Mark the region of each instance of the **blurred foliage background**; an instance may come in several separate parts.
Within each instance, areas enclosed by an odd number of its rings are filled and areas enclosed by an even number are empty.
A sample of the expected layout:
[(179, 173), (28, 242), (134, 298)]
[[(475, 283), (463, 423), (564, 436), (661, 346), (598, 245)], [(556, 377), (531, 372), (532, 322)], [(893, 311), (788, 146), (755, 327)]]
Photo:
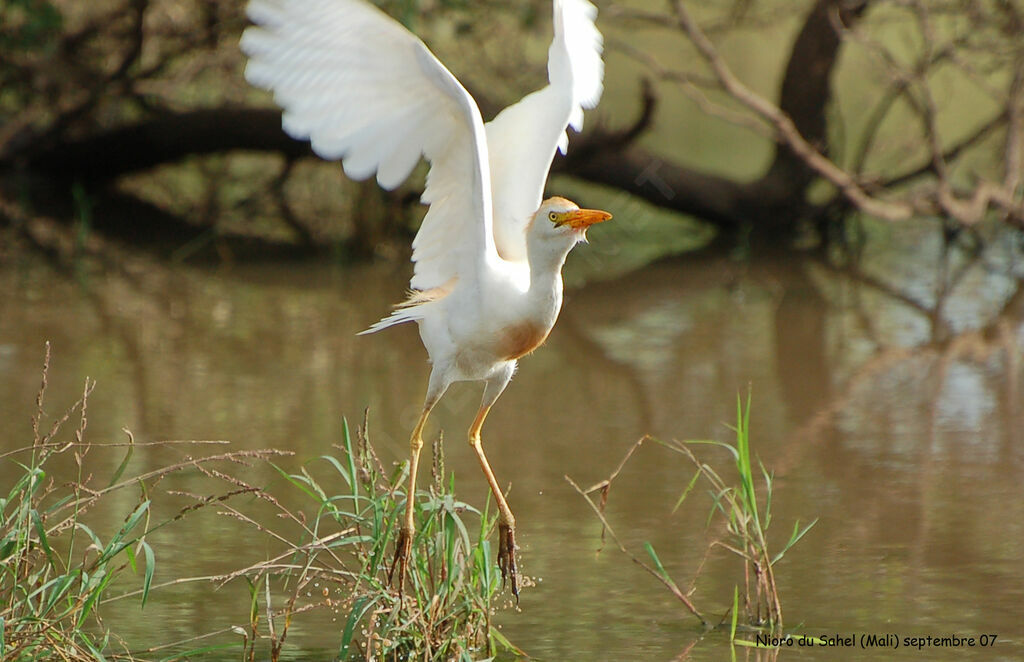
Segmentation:
[[(1014, 0), (817, 0), (794, 4), (772, 0), (721, 0), (689, 7), (683, 2), (602, 2), (599, 24), (606, 37), (607, 81), (604, 101), (554, 172), (634, 196), (648, 204), (696, 219), (714, 232), (695, 235), (693, 223), (679, 223), (676, 233), (719, 238), (723, 243), (795, 247), (847, 245), (860, 212), (895, 224), (912, 217), (934, 218), (937, 228), (955, 239), (964, 230), (975, 239), (984, 220), (1022, 225), (1021, 178), (1024, 69), (1024, 13)], [(270, 97), (246, 85), (238, 39), (246, 24), (244, 3), (177, 0), (8, 0), (0, 10), (0, 222), (18, 229), (13, 235), (45, 248), (53, 238), (29, 221), (54, 219), (56, 229), (71, 223), (172, 256), (275, 254), (391, 255), (403, 253), (422, 210), (417, 203), (421, 175), (393, 193), (344, 179), (338, 166), (317, 161), (304, 144), (285, 137)], [(379, 4), (422, 37), (476, 96), (486, 118), (544, 82), (550, 5), (544, 0), (517, 1), (396, 0)]]

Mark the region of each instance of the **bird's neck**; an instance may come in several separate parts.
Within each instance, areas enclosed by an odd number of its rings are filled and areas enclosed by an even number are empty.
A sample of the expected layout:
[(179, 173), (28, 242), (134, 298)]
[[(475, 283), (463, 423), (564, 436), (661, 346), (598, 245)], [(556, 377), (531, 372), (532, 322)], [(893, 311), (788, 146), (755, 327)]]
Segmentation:
[(561, 302), (562, 288), (562, 282), (561, 271), (572, 244), (568, 244), (563, 247), (559, 246), (552, 246), (550, 242), (528, 242), (528, 257), (530, 276), (530, 283), (528, 293), (528, 300), (542, 307), (553, 305), (556, 314)]

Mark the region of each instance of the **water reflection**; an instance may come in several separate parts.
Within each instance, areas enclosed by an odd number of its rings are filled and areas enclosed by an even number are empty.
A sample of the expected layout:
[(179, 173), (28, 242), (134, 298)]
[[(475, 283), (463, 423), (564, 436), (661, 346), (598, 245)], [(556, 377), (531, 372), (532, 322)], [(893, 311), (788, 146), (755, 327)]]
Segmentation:
[[(988, 257), (968, 264), (952, 287), (942, 287), (929, 252), (863, 264), (861, 274), (839, 273), (813, 261), (786, 259), (744, 263), (720, 257), (677, 259), (573, 291), (546, 347), (529, 357), (488, 420), (484, 441), (500, 481), (513, 485), (510, 500), (519, 521), (524, 571), (540, 581), (523, 595), (522, 612), (499, 615), (505, 634), (540, 659), (723, 659), (722, 638), (702, 635), (668, 595), (610, 548), (595, 556), (601, 528), (562, 477), (589, 484), (607, 475), (633, 441), (645, 433), (676, 438), (728, 438), (737, 393), (753, 390), (755, 450), (777, 477), (775, 535), (786, 538), (793, 520), (820, 517), (819, 524), (777, 569), (786, 619), (814, 633), (894, 632), (899, 635), (998, 632), (1003, 657), (1024, 656), (1018, 610), (1023, 592), (1017, 558), (1024, 543), (1020, 389), (1024, 304), (1002, 245), (995, 243)], [(243, 448), (285, 447), (297, 452), (293, 465), (327, 451), (340, 436), (342, 415), (357, 419), (370, 406), (372, 435), (385, 461), (402, 461), (429, 370), (413, 327), (367, 338), (353, 336), (400, 296), (406, 279), (403, 265), (343, 269), (289, 265), (211, 271), (157, 266), (140, 259), (78, 283), (35, 263), (3, 267), (0, 306), (0, 426), (5, 440), (27, 440), (44, 338), (53, 341), (50, 415), (77, 398), (85, 374), (100, 382), (90, 403), (89, 439), (118, 440), (125, 425), (140, 439), (224, 438)], [(704, 529), (707, 502), (670, 512), (689, 476), (688, 468), (652, 447), (637, 455), (609, 501), (609, 516), (632, 546), (651, 541), (682, 585), (690, 581), (716, 531)], [(107, 619), (124, 619), (128, 641), (149, 644), (157, 618), (169, 640), (245, 621), (246, 600), (241, 591), (190, 583), (159, 594), (139, 619), (137, 605), (113, 604)], [(215, 574), (261, 553), (215, 517), (196, 518), (194, 539), (164, 538), (157, 552), (163, 578)], [(464, 500), (483, 505), (487, 489), (463, 436), (481, 395), (477, 386), (456, 385), (439, 406), (434, 425), (447, 431), (448, 467), (456, 472)], [(694, 600), (708, 613), (725, 613), (739, 569), (730, 558), (711, 557), (695, 584)], [(338, 634), (329, 614), (290, 635), (309, 648), (334, 648)], [(861, 659), (857, 650), (804, 651), (802, 659)], [(138, 471), (174, 459), (174, 449), (136, 456)], [(179, 490), (194, 488), (187, 475), (169, 480)], [(955, 652), (961, 658), (992, 654), (975, 650)]]

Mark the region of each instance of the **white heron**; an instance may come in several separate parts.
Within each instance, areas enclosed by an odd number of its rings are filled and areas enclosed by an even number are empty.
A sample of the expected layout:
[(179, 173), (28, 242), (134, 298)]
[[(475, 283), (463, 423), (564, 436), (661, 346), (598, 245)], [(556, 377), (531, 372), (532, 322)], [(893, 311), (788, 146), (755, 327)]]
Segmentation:
[(244, 74), (251, 84), (272, 91), (283, 112), (283, 130), (296, 139), (309, 139), (314, 152), (328, 160), (340, 159), (349, 178), (364, 179), (375, 173), (379, 185), (391, 190), (405, 180), (423, 155), (431, 164), (421, 201), (430, 205), (413, 243), (414, 272), (409, 299), (363, 333), (415, 321), (432, 364), (423, 410), (412, 433), (406, 509), (391, 569), (399, 568), (399, 591), (404, 583), (414, 530), (414, 494), (424, 426), (432, 409), (453, 381), (484, 381), (483, 401), (467, 434), (499, 507), (499, 568), (518, 598), (515, 520), (484, 453), (480, 433), (485, 417), (514, 374), (518, 359), (544, 343), (560, 311), (563, 289), (560, 271), (571, 248), (585, 239), (588, 226), (612, 218), (606, 211), (582, 209), (562, 197), (541, 200), (555, 150), (566, 151), (568, 126), (581, 131), (584, 109), (596, 106), (603, 88), (602, 36), (594, 25), (597, 9), (587, 0), (553, 0), (554, 39), (548, 51), (548, 85), (507, 108), (485, 125), (474, 99), (416, 36), (374, 6), (360, 0), (251, 0), (246, 13), (256, 25), (245, 30), (240, 46), (250, 58)]

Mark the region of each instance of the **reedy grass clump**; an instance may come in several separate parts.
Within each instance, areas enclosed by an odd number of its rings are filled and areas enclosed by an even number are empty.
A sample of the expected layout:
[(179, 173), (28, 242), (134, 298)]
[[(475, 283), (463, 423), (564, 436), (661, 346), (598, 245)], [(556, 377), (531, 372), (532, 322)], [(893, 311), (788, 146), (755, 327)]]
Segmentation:
[[(390, 473), (385, 470), (367, 438), (365, 418), (354, 444), (346, 421), (340, 456), (324, 455), (313, 462), (326, 466), (331, 485), (344, 484), (346, 491), (332, 496), (323, 485), (327, 481), (305, 468), (298, 474), (280, 473), (311, 500), (316, 509), (307, 530), (315, 541), (327, 528), (334, 529), (330, 542), (298, 546), (291, 565), (283, 570), (268, 568), (269, 573), (294, 584), (297, 593), (314, 577), (333, 579), (346, 587), (341, 611), (346, 612), (338, 654), (339, 659), (410, 660), (470, 660), (491, 656), (497, 648), (516, 650), (496, 629), (492, 628), (490, 618), (502, 586), (488, 538), (495, 525), (496, 518), (454, 498), (454, 475), (445, 475), (440, 437), (434, 444), (432, 485), (415, 496), (416, 531), (409, 561), (407, 584), (402, 590), (390, 584), (390, 566), (406, 496), (401, 490), (407, 475), (405, 465)], [(316, 547), (330, 553), (336, 563), (326, 575)], [(262, 569), (252, 568), (258, 576)]]
[[(86, 377), (82, 396), (43, 432), (44, 407), (50, 360), (50, 346), (47, 342), (41, 382), (32, 419), (32, 443), (0, 454), (7, 475), (14, 475), (12, 487), (0, 493), (0, 660), (58, 659), (73, 662), (100, 660), (153, 659), (151, 653), (160, 652), (160, 659), (170, 661), (210, 649), (189, 647), (189, 641), (157, 646), (135, 654), (119, 636), (107, 628), (100, 614), (103, 603), (137, 595), (142, 609), (158, 586), (153, 583), (157, 555), (148, 538), (156, 530), (179, 521), (188, 514), (258, 488), (248, 487), (209, 497), (204, 502), (187, 506), (168, 518), (154, 517), (155, 500), (168, 494), (155, 488), (161, 479), (172, 473), (195, 469), (211, 475), (217, 471), (203, 466), (220, 462), (246, 462), (289, 453), (271, 450), (245, 450), (191, 458), (123, 479), (137, 446), (227, 444), (223, 441), (137, 442), (126, 428), (127, 442), (95, 444), (86, 439), (88, 403), (96, 382)], [(138, 490), (135, 504), (111, 533), (88, 521), (90, 513), (114, 493)], [(103, 478), (94, 474), (89, 460), (91, 452), (113, 447), (125, 454), (112, 474)], [(111, 596), (115, 584), (123, 591), (128, 570), (142, 581), (140, 589)], [(78, 424), (70, 439), (65, 438), (65, 427), (77, 414)], [(163, 586), (209, 578), (182, 578), (164, 582)], [(65, 466), (70, 459), (73, 464), (71, 476)], [(166, 655), (173, 648), (178, 654)]]
[[(772, 520), (773, 476), (759, 460), (757, 472), (751, 459), (749, 432), (750, 395), (745, 403), (737, 397), (737, 423), (732, 429), (735, 433), (735, 443), (710, 440), (666, 441), (645, 437), (635, 443), (609, 478), (585, 490), (566, 478), (588, 502), (619, 549), (661, 582), (706, 627), (714, 627), (691, 600), (700, 569), (696, 572), (688, 590), (684, 591), (668, 573), (653, 546), (645, 542), (645, 551), (650, 564), (628, 550), (615, 535), (604, 513), (611, 486), (632, 455), (645, 441), (650, 440), (683, 457), (693, 465), (695, 472), (671, 510), (677, 511), (698, 484), (703, 483), (712, 502), (707, 521), (709, 529), (716, 521), (725, 533), (710, 543), (708, 553), (717, 548), (724, 549), (743, 560), (742, 590), (738, 584), (732, 600), (730, 640), (739, 644), (750, 644), (736, 637), (741, 605), (746, 626), (779, 634), (783, 632), (782, 607), (773, 567), (816, 523), (817, 519), (802, 527), (797, 520), (787, 542), (777, 551), (772, 552), (767, 541), (767, 532)], [(725, 449), (732, 455), (739, 483), (731, 484), (709, 464), (702, 460), (693, 452), (692, 447), (704, 445)], [(761, 498), (757, 489), (758, 476), (763, 485)], [(596, 493), (601, 495), (597, 503), (592, 496)]]
[[(150, 499), (142, 492), (137, 504), (114, 533), (103, 538), (81, 519), (105, 494), (121, 487), (116, 484), (130, 456), (131, 449), (105, 489), (92, 489), (83, 462), (90, 449), (83, 436), (87, 425), (87, 402), (96, 382), (86, 379), (82, 396), (45, 434), (40, 431), (49, 360), (48, 343), (41, 387), (37, 396), (32, 445), (1, 454), (0, 459), (16, 464), (21, 470), (12, 487), (0, 496), (0, 660), (25, 660), (47, 658), (71, 660), (102, 659), (113, 638), (102, 626), (97, 607), (115, 579), (130, 567), (134, 573), (143, 567), (142, 605), (148, 598), (155, 565), (155, 555), (145, 536), (150, 527)], [(77, 474), (71, 482), (59, 483), (47, 472), (55, 457), (72, 452)], [(56, 436), (77, 411), (80, 419), (72, 441), (58, 442)]]
[[(763, 487), (764, 501), (759, 501), (755, 485), (758, 475), (751, 460), (749, 434), (750, 394), (745, 404), (737, 398), (737, 422), (734, 428), (736, 444), (714, 441), (671, 442), (666, 444), (668, 448), (685, 456), (698, 469), (676, 504), (674, 510), (680, 507), (693, 487), (702, 478), (708, 486), (713, 503), (709, 521), (717, 512), (725, 523), (726, 537), (711, 544), (726, 549), (744, 561), (744, 579), (742, 592), (737, 592), (733, 610), (735, 619), (740, 595), (747, 625), (781, 634), (783, 629), (782, 608), (773, 567), (817, 522), (817, 518), (802, 527), (797, 519), (787, 542), (776, 552), (771, 551), (767, 541), (767, 531), (771, 523), (774, 476), (759, 460), (757, 465)], [(689, 446), (704, 444), (724, 448), (732, 454), (740, 485), (729, 485), (711, 466), (697, 458)], [(734, 641), (735, 628), (734, 624), (732, 629)]]

